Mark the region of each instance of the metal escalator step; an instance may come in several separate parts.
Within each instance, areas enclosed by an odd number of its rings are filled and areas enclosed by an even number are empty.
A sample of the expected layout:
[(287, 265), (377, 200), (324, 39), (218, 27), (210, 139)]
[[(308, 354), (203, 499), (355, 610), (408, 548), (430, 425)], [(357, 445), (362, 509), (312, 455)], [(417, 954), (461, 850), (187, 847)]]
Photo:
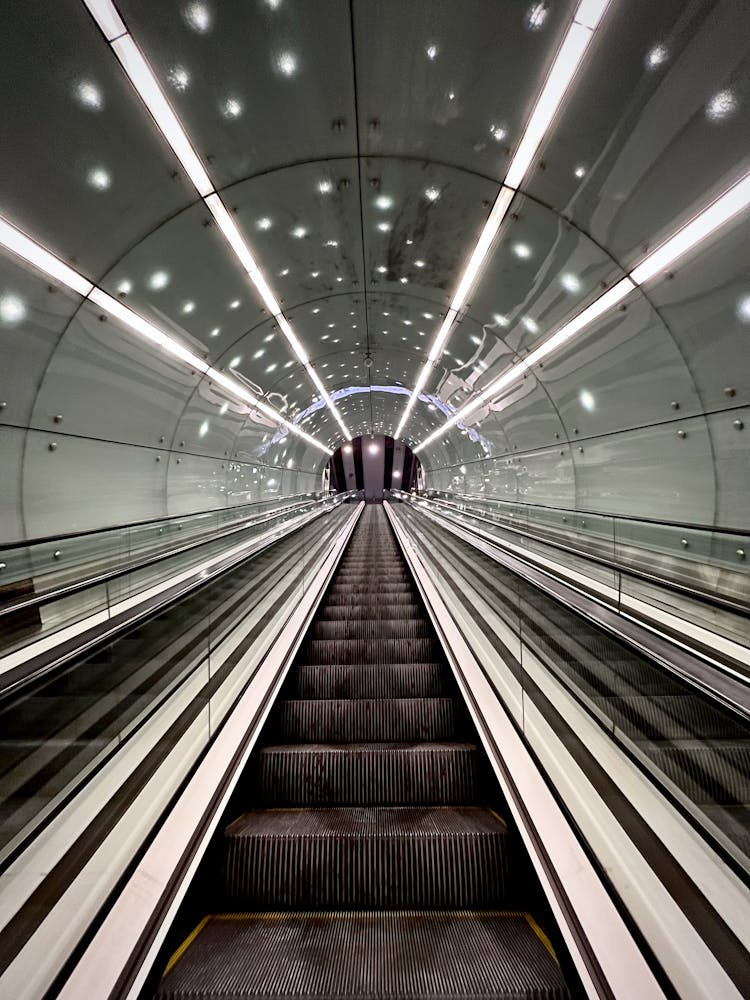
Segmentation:
[(326, 664), (304, 665), (297, 667), (292, 675), (298, 697), (310, 699), (349, 698), (385, 698), (434, 697), (442, 694), (444, 669), (440, 663), (421, 663), (417, 664)]
[(273, 810), (248, 813), (233, 822), (224, 833), (224, 892), (235, 909), (461, 909), (499, 906), (504, 900), (506, 864), (506, 827), (503, 821), (484, 808), (371, 808)]
[(318, 621), (334, 621), (368, 619), (417, 619), (424, 618), (424, 612), (418, 602), (415, 600), (411, 602), (405, 601), (397, 604), (374, 601), (370, 603), (323, 605), (318, 612)]
[(281, 742), (300, 741), (322, 743), (361, 743), (369, 741), (391, 741), (408, 742), (422, 740), (436, 741), (455, 738), (456, 722), (453, 698), (394, 698), (384, 699), (290, 700), (280, 702), (274, 720), (274, 731)]
[(477, 747), (463, 743), (411, 744), (389, 743), (366, 743), (337, 745), (313, 744), (279, 745), (263, 748), (258, 755), (258, 783), (263, 803), (270, 806), (340, 805), (457, 805), (474, 804), (477, 793)]
[(433, 662), (441, 658), (441, 646), (435, 638), (419, 638), (342, 639), (305, 639), (301, 647), (299, 662), (312, 663), (376, 663)]
[(358, 582), (340, 583), (334, 580), (331, 592), (337, 594), (344, 592), (350, 594), (414, 594), (414, 584), (407, 581), (392, 583), (387, 580), (376, 580), (371, 577)]
[(475, 1000), (487, 998), (522, 1000), (566, 1000), (568, 993), (559, 967), (526, 915), (499, 911), (360, 912), (235, 914), (210, 917), (199, 927), (159, 986), (158, 1000), (284, 1000), (303, 997), (307, 1000), (407, 1000)]
[(340, 589), (332, 588), (326, 596), (324, 604), (328, 607), (339, 605), (360, 605), (365, 601), (383, 601), (389, 604), (395, 602), (410, 602), (414, 600), (414, 589), (410, 587), (398, 590), (389, 589), (385, 590), (374, 585), (369, 589), (359, 588), (355, 589), (345, 588)]
[(411, 619), (397, 619), (393, 620), (374, 618), (362, 619), (326, 620), (315, 620), (307, 635), (313, 640), (318, 639), (348, 640), (357, 639), (375, 640), (380, 639), (427, 638), (433, 635), (432, 625), (427, 618)]
[(695, 802), (711, 804), (750, 804), (750, 745), (746, 742), (701, 744), (697, 742), (691, 745), (663, 746), (642, 743), (642, 750), (671, 781), (680, 788)]
[(597, 699), (598, 704), (609, 719), (627, 735), (636, 738), (663, 739), (705, 739), (740, 738), (745, 735), (745, 728), (728, 714), (713, 706), (699, 696), (688, 694), (651, 694)]

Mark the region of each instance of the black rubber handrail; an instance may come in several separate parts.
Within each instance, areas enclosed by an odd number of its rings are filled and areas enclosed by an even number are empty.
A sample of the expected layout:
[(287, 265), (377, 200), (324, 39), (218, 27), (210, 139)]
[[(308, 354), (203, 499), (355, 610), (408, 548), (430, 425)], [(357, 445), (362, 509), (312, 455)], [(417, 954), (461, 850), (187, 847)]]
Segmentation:
[[(750, 617), (750, 604), (739, 601), (672, 580), (667, 577), (649, 573), (644, 570), (637, 569), (586, 551), (549, 537), (540, 532), (526, 528), (522, 529), (513, 525), (494, 521), (473, 510), (466, 510), (462, 512), (476, 520), (502, 529), (523, 537), (530, 537), (551, 547), (626, 575), (659, 585), (671, 591), (679, 593), (694, 600), (730, 611), (743, 617)], [(421, 502), (450, 504), (456, 502), (440, 498), (419, 497)]]
[[(52, 590), (22, 598), (16, 601), (0, 606), (0, 618), (36, 606), (45, 604), (123, 576), (171, 558), (182, 553), (211, 543), (233, 534), (243, 531), (255, 524), (263, 523), (259, 517), (234, 523), (223, 530), (201, 538), (192, 540), (181, 546), (157, 553), (148, 558), (140, 560)], [(301, 502), (297, 505), (291, 505), (269, 514), (265, 521), (271, 522), (291, 510), (328, 502), (330, 498), (320, 498), (307, 503)], [(345, 497), (350, 494), (336, 494)]]
[[(500, 506), (513, 504), (531, 509), (549, 511), (574, 516), (586, 516), (604, 518), (608, 518), (614, 521), (625, 521), (669, 527), (681, 530), (696, 530), (719, 534), (737, 535), (743, 537), (749, 537), (749, 530), (723, 526), (716, 526), (690, 522), (677, 522), (651, 518), (646, 518), (635, 515), (617, 514), (583, 508), (574, 509), (533, 503), (519, 500), (502, 500), (498, 498), (484, 496), (480, 494), (451, 494), (450, 491), (427, 490), (426, 494), (432, 493), (441, 494), (448, 499), (452, 496), (470, 501), (473, 500), (496, 504)], [(427, 496), (428, 500), (435, 498)]]
[(7, 550), (65, 541), (71, 539), (151, 525), (158, 525), (177, 520), (202, 517), (210, 514), (235, 511), (271, 503), (281, 500), (325, 499), (322, 494), (310, 493), (303, 493), (277, 497), (272, 499), (255, 501), (251, 503), (227, 507), (217, 507), (185, 514), (166, 515), (162, 517), (130, 522), (122, 524), (52, 535), (19, 540), (15, 542), (0, 542), (0, 554)]

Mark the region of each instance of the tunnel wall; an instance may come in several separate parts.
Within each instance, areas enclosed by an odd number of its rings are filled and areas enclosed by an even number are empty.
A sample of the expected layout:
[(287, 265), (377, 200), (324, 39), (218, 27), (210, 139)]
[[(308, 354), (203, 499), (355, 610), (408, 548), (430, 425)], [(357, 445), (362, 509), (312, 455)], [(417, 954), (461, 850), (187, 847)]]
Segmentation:
[[(504, 500), (677, 522), (747, 530), (750, 525), (750, 321), (746, 262), (750, 257), (750, 230), (746, 218), (705, 251), (652, 288), (632, 293), (624, 303), (625, 309), (606, 316), (504, 394), (422, 453), (429, 488), (477, 494)], [(523, 349), (510, 332), (501, 364), (506, 368), (508, 353), (523, 357)]]

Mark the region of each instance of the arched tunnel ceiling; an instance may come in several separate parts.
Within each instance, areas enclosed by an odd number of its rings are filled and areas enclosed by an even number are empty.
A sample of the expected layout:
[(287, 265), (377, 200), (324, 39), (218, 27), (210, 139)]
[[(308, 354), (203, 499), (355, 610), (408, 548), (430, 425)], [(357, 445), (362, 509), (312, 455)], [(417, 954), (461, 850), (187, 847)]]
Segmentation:
[[(152, 69), (351, 434), (393, 434), (578, 3), (574, 2), (347, 0), (118, 0), (117, 8)], [(635, 262), (748, 171), (750, 164), (750, 7), (741, 0), (661, 0), (657, 3), (612, 1), (515, 198), (456, 326), (402, 434), (415, 447), (520, 357), (626, 274)], [(6, 169), (1, 215), (220, 370), (233, 371), (247, 387), (332, 449), (342, 442), (342, 431), (231, 251), (81, 0), (61, 0), (53, 5), (20, 4), (2, 40)], [(749, 337), (748, 217), (747, 210), (668, 275), (640, 288), (578, 338), (422, 454), (427, 468), (539, 450), (645, 427), (642, 441), (675, 415), (707, 419), (722, 407), (750, 402), (750, 374), (736, 365)], [(99, 309), (64, 290), (51, 305), (46, 282), (8, 255), (0, 261), (4, 302), (23, 301), (44, 334), (25, 336), (17, 375), (30, 389), (2, 418), (26, 427), (65, 408), (67, 426), (75, 426), (76, 405), (85, 410), (84, 383), (102, 369), (112, 373), (113, 389), (139, 401), (126, 429), (115, 405), (101, 415), (103, 439), (140, 442), (162, 418), (200, 455), (252, 455), (246, 411), (172, 358), (154, 358), (135, 338), (99, 328)], [(295, 460), (317, 468), (326, 457), (293, 440)], [(701, 429), (707, 455), (714, 446), (711, 427)]]

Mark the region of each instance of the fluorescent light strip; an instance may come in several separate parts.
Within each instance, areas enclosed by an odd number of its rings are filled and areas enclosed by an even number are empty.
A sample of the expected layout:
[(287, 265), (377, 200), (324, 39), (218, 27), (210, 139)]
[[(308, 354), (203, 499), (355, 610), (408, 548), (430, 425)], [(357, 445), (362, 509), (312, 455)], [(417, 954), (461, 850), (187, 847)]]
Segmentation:
[(85, 297), (92, 291), (93, 284), (50, 252), (35, 242), (7, 221), (0, 218), (0, 243), (15, 254), (45, 273)]
[(643, 284), (659, 273), (665, 271), (679, 258), (744, 209), (750, 207), (750, 171), (716, 200), (631, 270), (630, 275), (637, 284)]
[[(100, 28), (134, 87), (143, 101), (163, 136), (177, 157), (216, 222), (219, 229), (254, 285), (266, 309), (277, 322), (296, 355), (310, 375), (309, 359), (301, 345), (237, 226), (214, 187), (202, 162), (183, 127), (163, 93), (151, 68), (124, 24), (112, 0), (82, 0)], [(351, 436), (340, 414), (324, 389), (322, 394), (348, 441)]]
[(517, 148), (510, 162), (506, 176), (477, 243), (463, 272), (448, 312), (439, 330), (394, 436), (399, 437), (434, 364), (438, 361), (450, 335), (456, 317), (462, 308), (485, 261), (514, 196), (525, 176), (545, 135), (566, 95), (569, 86), (582, 60), (591, 39), (608, 5), (610, 0), (581, 0), (541, 91)]
[(199, 371), (237, 398), (251, 405), (277, 423), (284, 425), (291, 432), (328, 454), (332, 454), (330, 449), (248, 391), (239, 383), (211, 366), (203, 359), (120, 301), (93, 283), (4, 219), (0, 218), (0, 245), (32, 265), (43, 274), (67, 287), (98, 306), (152, 344), (182, 361), (194, 370)]
[(706, 239), (744, 210), (750, 208), (750, 171), (655, 250), (649, 254), (615, 285), (565, 324), (521, 361), (513, 366), (491, 383), (476, 397), (459, 410), (444, 424), (413, 449), (415, 453), (429, 444), (484, 403), (497, 396), (504, 389), (557, 349), (580, 333), (583, 329), (610, 310), (632, 291), (658, 274), (662, 273), (681, 257)]

